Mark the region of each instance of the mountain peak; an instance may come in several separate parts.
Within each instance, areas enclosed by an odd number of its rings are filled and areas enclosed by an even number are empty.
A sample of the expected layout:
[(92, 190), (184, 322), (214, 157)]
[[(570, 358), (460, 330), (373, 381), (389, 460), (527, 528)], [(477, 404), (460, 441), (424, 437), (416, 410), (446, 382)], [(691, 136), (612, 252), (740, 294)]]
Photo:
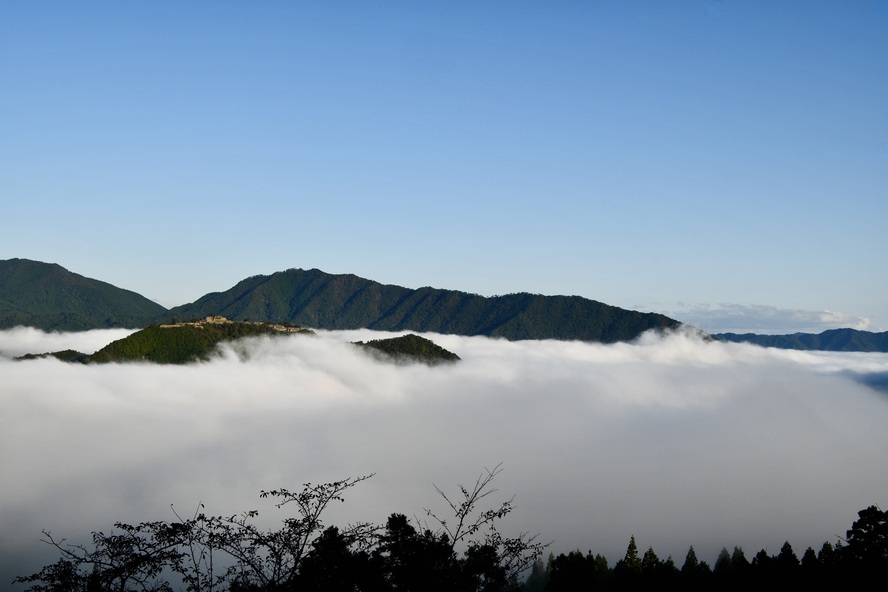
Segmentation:
[(418, 289), (383, 284), (351, 274), (329, 274), (316, 268), (307, 270), (292, 268), (269, 275), (252, 275), (225, 291), (206, 294), (194, 302), (169, 310), (135, 293), (69, 272), (59, 265), (16, 259), (0, 262), (0, 328), (24, 324), (51, 330), (79, 330), (108, 327), (142, 327), (176, 318), (199, 318), (220, 314), (232, 319), (294, 324), (321, 329), (351, 329), (366, 328), (384, 331), (412, 331), (500, 337), (512, 340), (551, 339), (611, 342), (633, 340), (646, 330), (679, 327), (678, 322), (663, 315), (626, 310), (577, 296), (546, 296), (524, 292), (493, 297), (426, 286)]
[(112, 327), (141, 327), (166, 312), (165, 308), (132, 291), (122, 289), (101, 281), (85, 277), (69, 271), (60, 265), (23, 259), (0, 260), (0, 328), (7, 328), (19, 325), (28, 325), (50, 330), (81, 330)]
[(633, 339), (646, 330), (678, 327), (680, 323), (662, 315), (625, 310), (577, 296), (548, 296), (526, 293), (489, 297), (464, 292), (427, 287), (415, 289), (383, 284), (351, 274), (329, 274), (315, 268), (308, 270), (293, 268), (266, 276), (253, 276), (224, 292), (209, 294), (192, 303), (171, 309), (170, 314), (177, 317), (199, 317), (217, 313), (232, 318), (294, 323), (321, 329), (350, 329), (367, 328), (386, 331), (412, 331), (495, 336), (514, 340), (527, 339), (556, 339), (613, 342)]

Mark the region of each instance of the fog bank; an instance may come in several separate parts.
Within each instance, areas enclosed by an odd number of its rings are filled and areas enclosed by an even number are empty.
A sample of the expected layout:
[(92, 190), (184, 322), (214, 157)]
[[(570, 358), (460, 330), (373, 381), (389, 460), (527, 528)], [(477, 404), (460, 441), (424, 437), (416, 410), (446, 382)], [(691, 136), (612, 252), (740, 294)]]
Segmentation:
[[(722, 546), (741, 545), (749, 557), (763, 547), (775, 554), (787, 538), (798, 553), (844, 534), (860, 509), (876, 502), (888, 507), (888, 397), (875, 387), (888, 376), (888, 355), (823, 353), (765, 349), (744, 344), (707, 343), (690, 334), (646, 335), (635, 343), (609, 345), (548, 341), (510, 342), (479, 337), (425, 335), (464, 358), (453, 367), (394, 366), (377, 362), (346, 342), (392, 336), (365, 330), (255, 339), (223, 348), (213, 361), (186, 366), (124, 365), (73, 366), (52, 359), (18, 362), (0, 359), (0, 468), (5, 476), (0, 491), (0, 555), (7, 558), (0, 577), (29, 573), (56, 557), (38, 544), (41, 528), (75, 542), (87, 542), (90, 530), (109, 530), (112, 522), (172, 519), (170, 504), (187, 514), (201, 501), (210, 513), (227, 514), (255, 508), (272, 524), (284, 515), (258, 499), (259, 490), (375, 473), (375, 477), (350, 491), (330, 522), (363, 519), (382, 522), (390, 512), (423, 515), (423, 507), (442, 509), (432, 484), (451, 491), (502, 461), (504, 470), (495, 483), (505, 499), (516, 493), (516, 510), (503, 525), (506, 532), (538, 531), (556, 553), (578, 548), (604, 553), (612, 563), (623, 556), (630, 536), (681, 563), (690, 544), (711, 565)], [(70, 348), (91, 351), (122, 335), (111, 332), (35, 336), (29, 330), (0, 331), (0, 351), (13, 352)]]
[(112, 341), (123, 338), (135, 332), (135, 329), (108, 329), (69, 333), (47, 332), (30, 327), (18, 327), (8, 330), (0, 330), (0, 358), (4, 357), (11, 358), (30, 353), (37, 354), (71, 349), (88, 354), (94, 353)]

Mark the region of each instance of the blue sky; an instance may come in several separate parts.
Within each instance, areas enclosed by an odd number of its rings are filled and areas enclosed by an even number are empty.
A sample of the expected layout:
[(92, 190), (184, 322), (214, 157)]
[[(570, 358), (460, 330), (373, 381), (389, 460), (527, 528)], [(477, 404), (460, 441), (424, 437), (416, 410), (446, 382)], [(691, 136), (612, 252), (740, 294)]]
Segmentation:
[(434, 6), (405, 2), (6, 2), (0, 5), (0, 153), (1, 259), (19, 257), (48, 261), (144, 294), (167, 306), (193, 301), (207, 292), (226, 289), (246, 276), (302, 266), (412, 287), (430, 285), (491, 295), (521, 291), (580, 295), (627, 308), (662, 311), (710, 330), (796, 331), (844, 326), (888, 330), (888, 238), (888, 2), (446, 2)]

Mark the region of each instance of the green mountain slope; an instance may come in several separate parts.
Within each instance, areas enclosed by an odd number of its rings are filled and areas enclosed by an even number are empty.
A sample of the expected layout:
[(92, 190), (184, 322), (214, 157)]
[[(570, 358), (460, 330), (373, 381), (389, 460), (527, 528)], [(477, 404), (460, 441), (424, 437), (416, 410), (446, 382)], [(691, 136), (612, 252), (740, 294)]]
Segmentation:
[(278, 334), (275, 330), (265, 324), (241, 323), (193, 326), (187, 325), (170, 327), (152, 326), (110, 344), (89, 357), (89, 362), (103, 363), (110, 362), (146, 361), (164, 364), (181, 364), (206, 358), (220, 342), (229, 341), (251, 336)]
[(819, 334), (800, 333), (784, 335), (770, 335), (725, 333), (712, 335), (718, 340), (730, 342), (747, 342), (766, 347), (771, 347), (785, 349), (809, 350), (875, 352), (888, 352), (888, 332), (876, 333), (844, 328), (825, 331)]
[(259, 335), (280, 335), (298, 333), (313, 334), (311, 330), (290, 326), (286, 327), (263, 323), (232, 322), (226, 319), (217, 318), (213, 320), (202, 320), (172, 325), (153, 325), (114, 342), (91, 355), (69, 350), (40, 354), (27, 354), (16, 359), (27, 360), (51, 356), (63, 361), (83, 363), (99, 363), (143, 361), (164, 364), (182, 364), (208, 358), (219, 343)]
[(576, 296), (545, 296), (526, 293), (487, 297), (462, 292), (425, 287), (416, 290), (379, 283), (352, 275), (331, 275), (318, 270), (292, 269), (270, 275), (247, 278), (225, 292), (208, 294), (193, 303), (170, 309), (170, 316), (178, 318), (189, 318), (220, 314), (232, 319), (289, 322), (322, 329), (349, 329), (366, 328), (391, 331), (405, 330), (466, 335), (487, 335), (515, 340), (530, 339), (551, 339), (614, 342), (634, 339), (645, 330), (676, 327), (681, 323), (662, 315), (625, 310)]
[[(171, 325), (154, 325), (113, 342), (92, 355), (70, 350), (38, 354), (26, 354), (15, 359), (23, 361), (51, 357), (67, 362), (87, 364), (117, 362), (150, 362), (162, 364), (184, 364), (195, 361), (208, 359), (219, 343), (254, 336), (265, 335), (278, 336), (295, 333), (314, 334), (311, 330), (299, 327), (275, 325), (268, 323), (231, 321), (217, 317), (213, 320), (206, 319)], [(420, 336), (409, 334), (400, 337), (363, 342), (357, 341), (355, 345), (373, 352), (383, 361), (399, 363), (421, 363), (432, 365), (460, 361), (459, 356)]]
[(58, 265), (22, 259), (0, 260), (0, 328), (8, 328), (20, 325), (36, 327), (46, 330), (83, 330), (96, 328), (123, 327), (133, 328), (144, 326), (167, 312), (165, 308), (136, 293), (116, 287), (110, 284), (73, 273)]

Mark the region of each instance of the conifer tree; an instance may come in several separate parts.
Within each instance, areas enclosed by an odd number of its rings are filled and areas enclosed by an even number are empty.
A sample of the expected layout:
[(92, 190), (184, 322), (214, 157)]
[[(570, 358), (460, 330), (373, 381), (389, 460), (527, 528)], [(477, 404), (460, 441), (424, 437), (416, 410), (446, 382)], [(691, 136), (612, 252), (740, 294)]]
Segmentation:
[(642, 563), (638, 555), (637, 545), (633, 535), (632, 535), (623, 561), (628, 568), (634, 571), (641, 571)]
[(695, 552), (693, 546), (690, 546), (684, 563), (681, 569), (682, 574), (686, 576), (694, 575), (698, 569), (699, 563)]
[(732, 571), (732, 563), (731, 556), (725, 547), (723, 547), (716, 560), (714, 567), (714, 574), (722, 578), (729, 577)]
[(735, 571), (746, 570), (749, 566), (749, 562), (746, 558), (744, 553), (741, 547), (735, 546), (731, 558), (731, 564)]
[(652, 547), (650, 547), (645, 553), (641, 561), (641, 566), (642, 572), (646, 575), (652, 575), (657, 573), (662, 564)]

